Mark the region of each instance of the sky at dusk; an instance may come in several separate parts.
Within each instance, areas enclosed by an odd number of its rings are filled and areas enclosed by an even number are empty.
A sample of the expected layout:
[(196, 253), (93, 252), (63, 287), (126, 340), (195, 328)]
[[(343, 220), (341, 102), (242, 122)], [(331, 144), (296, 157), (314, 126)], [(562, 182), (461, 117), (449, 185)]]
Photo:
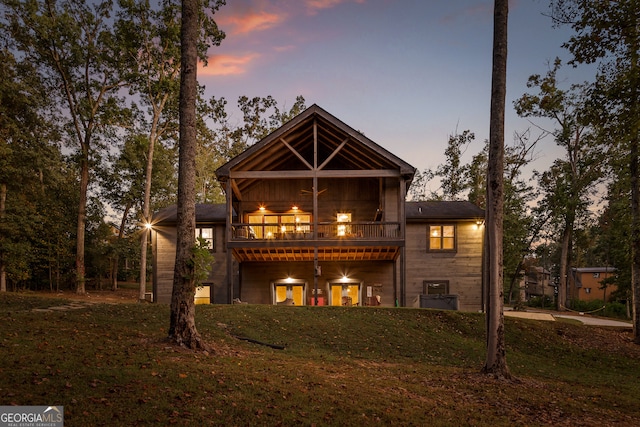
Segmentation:
[[(199, 69), (199, 81), (206, 86), (206, 96), (225, 97), (234, 107), (239, 96), (273, 96), (281, 107), (291, 107), (297, 95), (304, 96), (307, 106), (316, 104), (420, 170), (435, 167), (444, 161), (444, 152), (449, 135), (468, 129), (475, 133), (477, 139), (466, 155), (478, 153), (489, 134), (489, 119), (493, 18), (493, 0), (227, 0), (214, 19), (227, 35), (221, 46), (209, 51), (209, 66)], [(510, 2), (509, 23), (507, 110), (505, 143), (511, 143), (514, 131), (522, 131), (532, 126), (527, 120), (518, 118), (512, 108), (513, 101), (527, 91), (526, 82), (530, 74), (545, 74), (555, 56), (569, 59), (569, 53), (560, 45), (569, 38), (569, 29), (552, 29), (547, 0), (514, 0)], [(553, 161), (558, 152), (552, 139), (548, 138), (538, 146), (536, 167), (544, 168)], [(569, 83), (590, 78), (566, 65), (559, 75)], [(232, 123), (241, 121), (241, 114), (237, 111), (231, 119)]]

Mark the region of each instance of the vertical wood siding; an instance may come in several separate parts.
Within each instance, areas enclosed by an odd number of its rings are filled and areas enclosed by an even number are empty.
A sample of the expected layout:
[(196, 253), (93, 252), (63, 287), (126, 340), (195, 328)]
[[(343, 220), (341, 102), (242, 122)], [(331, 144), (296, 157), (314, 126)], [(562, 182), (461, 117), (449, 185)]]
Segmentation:
[[(155, 297), (157, 302), (162, 303), (170, 303), (172, 291), (176, 249), (176, 226), (155, 226), (154, 230), (156, 234), (155, 241), (156, 241), (154, 275), (156, 293)], [(226, 269), (226, 257), (224, 241), (224, 225), (214, 225), (214, 264), (207, 280), (205, 284), (212, 284), (211, 293), (212, 303), (226, 303), (227, 290)], [(211, 225), (202, 225), (198, 224), (197, 227), (211, 227)]]
[[(407, 281), (406, 285), (407, 299), (407, 305), (418, 307), (420, 296), (423, 292), (423, 280), (449, 280), (449, 293), (458, 295), (459, 309), (465, 311), (477, 311), (481, 309), (482, 297), (482, 246), (483, 226), (477, 228), (474, 222), (459, 222), (456, 229), (457, 233), (457, 251), (453, 253), (441, 253), (427, 252), (427, 223), (413, 224), (407, 224), (406, 247), (406, 257)], [(446, 223), (435, 221), (431, 224), (439, 224)]]

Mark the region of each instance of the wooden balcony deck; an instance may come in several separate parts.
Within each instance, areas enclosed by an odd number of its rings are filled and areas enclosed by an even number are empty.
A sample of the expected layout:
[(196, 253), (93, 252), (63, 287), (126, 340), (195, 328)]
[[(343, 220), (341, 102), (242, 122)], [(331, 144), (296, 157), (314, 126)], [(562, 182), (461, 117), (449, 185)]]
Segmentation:
[[(402, 239), (400, 232), (400, 222), (374, 222), (360, 223), (354, 222), (352, 223), (319, 223), (317, 227), (317, 240), (384, 240), (390, 239), (395, 240)], [(232, 234), (231, 241), (262, 240), (266, 241), (279, 240), (296, 240), (301, 241), (316, 240), (313, 229), (314, 224), (310, 223), (259, 224), (235, 223), (232, 226)]]
[(317, 247), (318, 261), (358, 261), (395, 260), (404, 241), (400, 232), (400, 224), (396, 222), (377, 222), (375, 223), (322, 223), (317, 226), (317, 239), (313, 231), (313, 224), (261, 224), (233, 223), (232, 228), (232, 237), (228, 245), (239, 261), (313, 261)]

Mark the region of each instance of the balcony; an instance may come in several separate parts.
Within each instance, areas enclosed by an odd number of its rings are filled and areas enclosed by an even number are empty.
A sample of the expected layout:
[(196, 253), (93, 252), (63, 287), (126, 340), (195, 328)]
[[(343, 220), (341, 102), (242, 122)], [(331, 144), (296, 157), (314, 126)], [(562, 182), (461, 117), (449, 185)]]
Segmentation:
[[(338, 223), (332, 222), (330, 223), (317, 223), (317, 241), (335, 240), (340, 241), (357, 241), (402, 240), (400, 222), (360, 222)], [(274, 241), (314, 241), (314, 223), (264, 223), (260, 224), (240, 223), (233, 223), (231, 241), (236, 242), (244, 242), (248, 240), (269, 242)]]

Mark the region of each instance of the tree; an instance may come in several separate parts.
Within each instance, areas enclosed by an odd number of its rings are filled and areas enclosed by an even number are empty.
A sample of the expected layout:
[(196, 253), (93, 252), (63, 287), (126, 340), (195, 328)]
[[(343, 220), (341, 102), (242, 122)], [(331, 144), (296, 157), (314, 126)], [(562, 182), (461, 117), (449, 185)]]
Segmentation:
[[(166, 1), (160, 11), (152, 10), (149, 3), (145, 1), (124, 1), (120, 2), (122, 7), (117, 24), (120, 28), (124, 43), (130, 43), (131, 51), (138, 53), (129, 59), (131, 91), (140, 95), (141, 102), (147, 107), (148, 123), (148, 139), (146, 155), (145, 174), (140, 220), (143, 225), (151, 224), (151, 189), (155, 146), (164, 132), (171, 128), (174, 121), (170, 117), (161, 122), (165, 115), (165, 109), (178, 97), (178, 80), (180, 67), (179, 56), (180, 48), (176, 5)], [(148, 233), (144, 227), (141, 233), (139, 301), (144, 301), (146, 290)], [(117, 286), (116, 280), (113, 287)]]
[[(0, 291), (6, 291), (9, 283), (15, 288), (17, 284), (27, 285), (27, 280), (32, 278), (36, 272), (48, 264), (39, 262), (51, 248), (47, 246), (55, 236), (54, 232), (64, 221), (62, 214), (70, 213), (60, 211), (56, 205), (58, 201), (68, 201), (64, 196), (59, 198), (55, 191), (58, 183), (64, 179), (65, 165), (58, 147), (59, 131), (48, 112), (50, 107), (36, 69), (31, 63), (17, 61), (15, 56), (7, 49), (1, 49), (0, 54), (0, 73), (3, 77), (0, 82)], [(67, 192), (74, 186), (67, 185)]]
[[(175, 115), (179, 89), (180, 63), (180, 36), (179, 3), (171, 1), (164, 1), (159, 10), (153, 10), (147, 1), (123, 0), (119, 23), (124, 43), (130, 43), (132, 51), (137, 53), (130, 61), (132, 91), (140, 95), (141, 102), (146, 108), (148, 140), (146, 158), (144, 187), (140, 219), (143, 224), (151, 224), (151, 191), (153, 171), (154, 151), (158, 143), (164, 134), (175, 130)], [(219, 45), (224, 36), (223, 32), (219, 30), (213, 21), (205, 17), (204, 13), (200, 11), (202, 27), (197, 36), (196, 45), (198, 57), (206, 62), (206, 51), (210, 45)], [(143, 300), (146, 292), (147, 246), (148, 233), (142, 232), (141, 237), (140, 278), (139, 299)]]
[(194, 300), (196, 275), (194, 258), (196, 249), (195, 230), (195, 184), (197, 137), (196, 133), (197, 125), (196, 105), (198, 92), (197, 73), (198, 49), (199, 34), (203, 21), (215, 24), (212, 19), (213, 14), (224, 2), (218, 1), (211, 5), (207, 15), (202, 9), (198, 0), (183, 0), (182, 4), (180, 92), (179, 107), (179, 158), (176, 256), (170, 314), (169, 339), (176, 343), (191, 349), (207, 349), (206, 345), (200, 337), (195, 324), (195, 304)]
[(80, 179), (76, 234), (76, 288), (78, 293), (85, 293), (85, 235), (88, 191), (92, 165), (99, 160), (100, 141), (98, 137), (115, 120), (119, 106), (118, 91), (125, 85), (120, 66), (124, 52), (114, 39), (110, 20), (112, 1), (106, 0), (88, 5), (82, 0), (66, 0), (59, 2), (25, 2), (18, 0), (2, 0), (6, 10), (3, 28), (11, 37), (16, 49), (21, 53), (24, 61), (38, 64), (42, 80), (47, 86), (47, 93), (64, 108), (59, 112), (67, 117), (66, 127), (69, 137), (69, 144), (77, 148), (76, 157)]
[(454, 135), (450, 135), (445, 155), (447, 160), (445, 164), (439, 166), (435, 172), (435, 176), (439, 176), (441, 180), (441, 188), (443, 192), (445, 200), (459, 200), (465, 186), (464, 178), (467, 173), (468, 166), (461, 164), (461, 157), (469, 144), (475, 139), (475, 135), (467, 129), (460, 134), (456, 132)]
[(575, 34), (563, 45), (573, 54), (572, 64), (598, 64), (595, 89), (590, 96), (592, 104), (599, 112), (598, 123), (602, 133), (616, 149), (618, 156), (627, 158), (630, 182), (631, 221), (631, 257), (634, 342), (640, 344), (640, 121), (640, 77), (639, 50), (640, 46), (638, 22), (640, 18), (640, 9), (636, 0), (623, 0), (612, 2), (604, 2), (596, 0), (552, 0), (551, 5), (552, 17), (556, 25), (570, 25)]
[(486, 317), (487, 321), (487, 347), (486, 360), (481, 372), (500, 378), (510, 379), (511, 375), (507, 366), (503, 306), (503, 208), (504, 186), (504, 128), (506, 85), (508, 0), (495, 0), (494, 7), (493, 57), (492, 74), (489, 151), (488, 155), (486, 224), (487, 256), (487, 287), (488, 292)]
[(561, 237), (561, 253), (557, 305), (557, 310), (564, 310), (566, 305), (569, 272), (571, 263), (571, 246), (577, 217), (586, 210), (588, 192), (601, 176), (602, 152), (592, 134), (585, 102), (589, 85), (573, 85), (567, 90), (560, 90), (557, 79), (557, 73), (561, 65), (560, 59), (556, 59), (553, 68), (543, 77), (535, 74), (528, 79), (527, 87), (539, 89), (538, 94), (525, 94), (514, 103), (518, 114), (523, 117), (538, 117), (550, 119), (557, 128), (552, 133), (557, 144), (564, 149), (565, 158), (556, 160), (550, 169), (542, 174), (540, 181), (544, 194), (542, 203), (558, 224)]
[[(149, 232), (145, 227), (141, 227), (139, 212), (142, 210), (141, 197), (145, 192), (146, 169), (149, 139), (143, 130), (135, 126), (130, 133), (124, 136), (124, 143), (120, 146), (120, 150), (112, 156), (109, 164), (99, 172), (103, 199), (109, 203), (114, 211), (121, 215), (116, 238), (111, 241), (112, 259), (110, 278), (112, 291), (117, 289), (117, 279), (119, 268), (119, 261), (122, 255), (136, 256), (140, 258), (140, 251), (148, 247), (140, 248), (141, 234)], [(159, 142), (154, 151), (154, 164), (152, 172), (149, 204), (155, 209), (175, 203), (176, 179), (176, 171), (174, 165), (176, 161), (175, 150)], [(139, 273), (146, 272), (146, 268)], [(134, 243), (136, 248), (131, 248)]]

